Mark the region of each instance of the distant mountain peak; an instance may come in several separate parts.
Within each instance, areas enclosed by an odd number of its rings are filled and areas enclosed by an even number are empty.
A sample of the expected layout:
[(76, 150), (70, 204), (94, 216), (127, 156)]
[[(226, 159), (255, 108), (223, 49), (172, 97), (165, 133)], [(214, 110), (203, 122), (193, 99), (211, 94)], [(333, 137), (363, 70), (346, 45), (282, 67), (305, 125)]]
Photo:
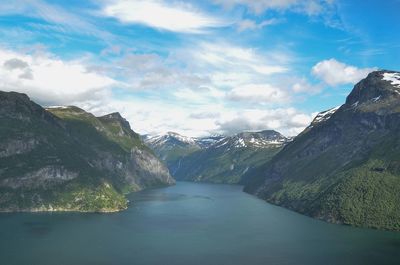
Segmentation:
[(195, 138), (196, 143), (202, 148), (207, 148), (211, 146), (217, 142), (225, 138), (225, 136), (217, 134), (215, 134), (205, 137), (201, 137)]
[(131, 130), (131, 127), (128, 121), (123, 117), (122, 116), (119, 112), (115, 112), (99, 117), (98, 118), (102, 120), (111, 121), (116, 121), (120, 123), (125, 129)]
[(114, 113), (107, 114), (103, 116), (100, 117), (104, 118), (115, 119), (121, 120), (125, 120), (119, 112), (112, 112)]
[(178, 133), (170, 131), (164, 134), (153, 136), (147, 136), (145, 141), (151, 145), (162, 145), (167, 143), (171, 144), (186, 145), (190, 145), (197, 146), (195, 139), (190, 137), (184, 136)]
[(167, 134), (166, 135), (184, 143), (190, 144), (193, 145), (197, 145), (195, 139), (191, 137), (185, 136), (175, 132), (167, 132)]
[(386, 100), (400, 99), (400, 72), (384, 70), (372, 72), (364, 79), (357, 83), (352, 91), (349, 95), (346, 100), (346, 105), (356, 107), (364, 103), (375, 103), (379, 101)]
[(69, 105), (67, 106), (50, 106), (45, 108), (50, 109), (67, 109), (79, 112), (87, 112), (81, 108), (78, 107), (73, 105)]
[(263, 130), (265, 131), (253, 132), (242, 132), (230, 137), (226, 137), (215, 143), (214, 147), (218, 148), (222, 147), (230, 149), (233, 148), (243, 148), (247, 147), (264, 148), (268, 148), (272, 146), (279, 146), (283, 145), (288, 142), (288, 138), (277, 132), (273, 130)]

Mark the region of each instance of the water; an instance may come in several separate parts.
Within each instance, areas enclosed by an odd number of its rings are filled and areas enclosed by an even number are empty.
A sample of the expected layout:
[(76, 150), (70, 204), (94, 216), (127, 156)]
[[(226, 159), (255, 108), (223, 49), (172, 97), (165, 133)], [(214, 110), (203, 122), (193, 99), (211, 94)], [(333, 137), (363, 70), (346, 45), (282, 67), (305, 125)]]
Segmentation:
[(383, 264), (400, 264), (400, 233), (355, 228), (324, 223), (269, 204), (242, 192), (240, 186), (185, 183), (178, 183), (176, 186), (137, 193), (130, 196), (130, 200), (136, 202), (126, 211), (114, 214), (43, 213), (37, 214), (0, 214), (0, 265), (91, 265), (160, 264), (164, 265), (175, 264), (229, 265), (242, 264), (284, 265), (289, 264), (299, 265), (326, 264), (354, 265)]

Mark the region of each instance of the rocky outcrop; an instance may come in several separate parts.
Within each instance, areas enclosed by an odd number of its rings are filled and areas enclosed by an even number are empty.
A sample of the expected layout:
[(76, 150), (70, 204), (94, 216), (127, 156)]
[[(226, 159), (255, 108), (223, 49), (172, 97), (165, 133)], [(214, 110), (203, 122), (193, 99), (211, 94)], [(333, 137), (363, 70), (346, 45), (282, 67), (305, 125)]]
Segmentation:
[(13, 189), (17, 189), (22, 188), (27, 189), (46, 188), (69, 181), (78, 177), (78, 173), (69, 171), (61, 166), (47, 166), (28, 173), (20, 177), (14, 177), (6, 178), (0, 181), (0, 187), (8, 187)]
[[(156, 186), (159, 185), (163, 185), (164, 183), (173, 184), (176, 182), (171, 176), (166, 166), (159, 160), (148, 150), (136, 148), (131, 149), (131, 157), (129, 166), (130, 170), (129, 172), (133, 172), (133, 174), (127, 174), (127, 180), (135, 183), (141, 186), (147, 186), (152, 185)], [(135, 176), (140, 176), (139, 179), (135, 179)]]
[(13, 156), (14, 155), (23, 154), (29, 152), (34, 149), (38, 142), (36, 139), (12, 139), (6, 142), (2, 142), (0, 145), (0, 158), (5, 157)]

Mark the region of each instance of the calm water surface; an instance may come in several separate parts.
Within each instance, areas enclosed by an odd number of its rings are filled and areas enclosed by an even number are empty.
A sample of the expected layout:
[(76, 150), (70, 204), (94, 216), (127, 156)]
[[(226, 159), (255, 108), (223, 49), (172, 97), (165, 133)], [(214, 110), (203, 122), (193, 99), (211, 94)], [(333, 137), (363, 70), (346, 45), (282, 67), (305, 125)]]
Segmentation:
[(392, 264), (400, 264), (400, 233), (355, 228), (324, 223), (266, 203), (242, 192), (240, 186), (185, 183), (178, 183), (176, 186), (137, 193), (130, 196), (130, 200), (134, 202), (127, 211), (114, 214), (73, 214), (69, 213), (43, 214), (0, 214), (0, 265), (91, 265), (160, 264), (164, 265), (173, 264), (232, 265), (239, 264), (292, 265), (335, 264), (345, 265)]

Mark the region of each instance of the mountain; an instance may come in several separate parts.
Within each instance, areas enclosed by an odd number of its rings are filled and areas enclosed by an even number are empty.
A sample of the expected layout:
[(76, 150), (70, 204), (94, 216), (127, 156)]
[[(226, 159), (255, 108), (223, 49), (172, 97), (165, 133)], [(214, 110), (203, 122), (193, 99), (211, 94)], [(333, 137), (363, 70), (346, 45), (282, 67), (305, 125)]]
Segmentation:
[(330, 222), (385, 229), (400, 230), (400, 81), (400, 73), (391, 71), (376, 71), (371, 73), (354, 87), (342, 106), (319, 114), (308, 127), (271, 160), (258, 168), (248, 172), (245, 177), (246, 182), (245, 191), (256, 195), (272, 203), (283, 206), (301, 213)]
[(202, 149), (180, 158), (171, 166), (175, 171), (171, 171), (175, 178), (179, 180), (208, 182), (217, 183), (239, 183), (243, 174), (254, 167), (269, 159), (281, 149), (289, 140), (279, 133), (274, 131), (263, 131), (261, 132), (245, 132), (229, 137), (219, 137), (219, 139), (210, 145)]
[(226, 138), (222, 135), (211, 135), (213, 136), (200, 137), (194, 138), (195, 141), (200, 148), (203, 149), (207, 148), (211, 146), (224, 138)]
[(186, 137), (174, 132), (169, 132), (163, 135), (151, 136), (144, 136), (143, 139), (147, 146), (151, 148), (161, 160), (165, 161), (171, 173), (175, 172), (175, 166), (177, 161), (181, 158), (201, 149), (201, 145), (197, 143), (196, 138)]
[(125, 209), (128, 203), (124, 194), (150, 187), (169, 185), (175, 183), (167, 169), (142, 142), (138, 134), (132, 131), (128, 122), (118, 113), (114, 113), (101, 117), (97, 117), (76, 107), (61, 107), (46, 109), (31, 101), (27, 95), (13, 92), (0, 92), (0, 211), (75, 211), (110, 212)]

